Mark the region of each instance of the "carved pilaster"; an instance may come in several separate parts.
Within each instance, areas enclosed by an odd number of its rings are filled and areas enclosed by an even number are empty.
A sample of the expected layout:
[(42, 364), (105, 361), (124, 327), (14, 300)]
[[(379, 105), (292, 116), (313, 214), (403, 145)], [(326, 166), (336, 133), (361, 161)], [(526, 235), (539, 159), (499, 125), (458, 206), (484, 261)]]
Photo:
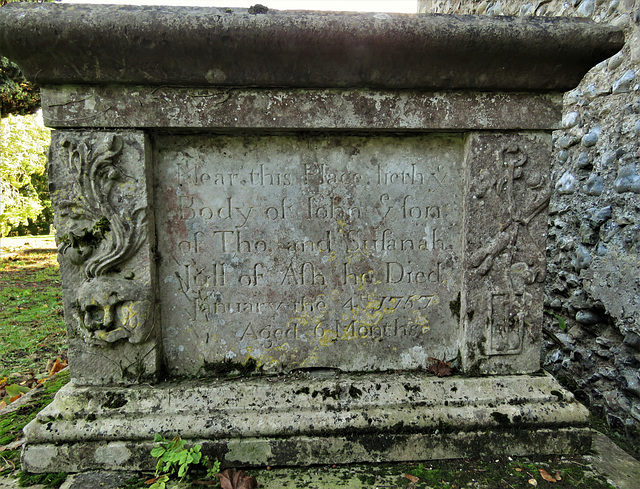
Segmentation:
[(96, 384), (142, 381), (155, 376), (158, 370), (159, 351), (156, 347), (157, 332), (153, 283), (152, 251), (154, 231), (149, 180), (146, 175), (150, 170), (150, 146), (144, 134), (133, 132), (56, 132), (52, 140), (50, 164), (50, 188), (56, 215), (55, 227), (63, 282), (63, 296), (68, 333), (72, 375), (77, 383)]
[(464, 246), (464, 285), (461, 296), (462, 350), (464, 371), (478, 373), (529, 373), (539, 370), (539, 346), (543, 309), (543, 285), (546, 272), (546, 241), (547, 209), (551, 190), (549, 181), (550, 147), (550, 135), (537, 133), (517, 134), (475, 134), (469, 137), (465, 159)]

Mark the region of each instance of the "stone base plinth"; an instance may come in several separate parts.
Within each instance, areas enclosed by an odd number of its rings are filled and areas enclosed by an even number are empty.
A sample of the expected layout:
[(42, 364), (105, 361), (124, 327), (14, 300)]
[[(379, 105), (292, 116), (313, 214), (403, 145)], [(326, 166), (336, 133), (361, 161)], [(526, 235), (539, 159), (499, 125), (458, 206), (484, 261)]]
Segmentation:
[(25, 428), (27, 442), (23, 454), (23, 469), (30, 472), (64, 471), (73, 472), (96, 469), (119, 470), (153, 470), (155, 462), (150, 455), (155, 432), (168, 437), (179, 435), (190, 443), (202, 443), (204, 453), (230, 466), (265, 466), (421, 460), (488, 456), (563, 453), (581, 453), (589, 450), (591, 441), (586, 410), (549, 375), (527, 375), (469, 378), (456, 376), (441, 378), (419, 373), (345, 375), (326, 372), (281, 376), (161, 384), (156, 386), (112, 387), (80, 387), (71, 383), (61, 390), (53, 403)]

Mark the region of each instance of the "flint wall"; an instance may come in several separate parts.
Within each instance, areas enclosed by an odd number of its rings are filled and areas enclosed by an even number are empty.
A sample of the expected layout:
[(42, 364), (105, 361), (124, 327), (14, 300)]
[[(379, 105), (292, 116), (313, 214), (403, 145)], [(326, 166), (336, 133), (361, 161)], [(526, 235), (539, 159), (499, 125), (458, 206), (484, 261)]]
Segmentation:
[[(508, 2), (423, 0), (418, 3), (420, 12), (441, 13), (532, 16), (562, 16), (584, 18), (624, 28), (627, 43), (622, 51), (590, 70), (578, 87), (564, 96), (563, 128), (554, 133), (552, 175), (555, 187), (550, 206), (548, 250), (548, 270), (545, 297), (546, 314), (543, 365), (566, 385), (614, 430), (633, 442), (640, 440), (640, 280), (640, 196), (640, 177), (637, 170), (640, 141), (640, 0), (512, 1)], [(566, 322), (566, 328), (560, 328), (561, 322), (554, 315)]]

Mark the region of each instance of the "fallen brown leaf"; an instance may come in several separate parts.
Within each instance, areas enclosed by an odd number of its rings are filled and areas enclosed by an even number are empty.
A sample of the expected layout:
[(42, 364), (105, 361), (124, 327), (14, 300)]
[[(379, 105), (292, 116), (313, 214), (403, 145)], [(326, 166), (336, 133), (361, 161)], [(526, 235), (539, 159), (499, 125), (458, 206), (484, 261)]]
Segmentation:
[(548, 482), (555, 483), (557, 482), (555, 478), (556, 477), (551, 476), (546, 470), (542, 469), (538, 469), (539, 472), (541, 476), (544, 480)]
[(9, 399), (9, 403), (11, 403), (15, 401), (21, 397), (22, 397), (23, 394), (21, 393), (17, 395), (12, 397)]
[(154, 484), (157, 480), (157, 478), (155, 477), (144, 481), (144, 484), (149, 485), (150, 485)]
[(413, 484), (418, 483), (420, 479), (416, 476), (409, 474), (405, 474), (405, 478), (406, 478), (412, 482)]
[(255, 477), (246, 475), (242, 470), (236, 471), (233, 469), (226, 469), (225, 471), (215, 475), (220, 478), (220, 482), (222, 489), (254, 489), (257, 484)]
[(538, 485), (537, 481), (536, 480), (532, 478), (533, 479), (529, 479), (528, 482), (530, 485), (534, 486), (534, 487)]
[(429, 357), (428, 360), (433, 363), (426, 369), (433, 373), (439, 377), (452, 376), (451, 361), (447, 362), (444, 356), (443, 356), (442, 360), (433, 357)]
[(60, 359), (56, 359), (51, 367), (49, 371), (49, 377), (53, 376), (56, 373), (62, 370), (68, 366), (68, 360), (61, 361)]

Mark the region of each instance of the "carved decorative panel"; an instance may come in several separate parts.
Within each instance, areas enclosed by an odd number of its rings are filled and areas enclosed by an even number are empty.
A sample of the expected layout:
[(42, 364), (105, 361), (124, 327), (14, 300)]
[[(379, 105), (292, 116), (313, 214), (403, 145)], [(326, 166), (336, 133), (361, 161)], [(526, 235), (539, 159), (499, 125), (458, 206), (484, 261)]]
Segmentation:
[[(73, 292), (65, 294), (65, 309), (71, 345), (70, 355), (106, 358), (122, 371), (120, 377), (130, 376), (130, 365), (149, 355), (149, 343), (153, 344), (155, 321), (150, 254), (150, 232), (153, 228), (149, 217), (146, 172), (146, 138), (128, 133), (76, 132), (56, 132), (52, 144), (50, 170), (50, 188), (56, 213), (56, 236), (65, 289)], [(145, 353), (130, 354), (138, 348), (148, 348)], [(123, 356), (122, 349), (132, 350)], [(97, 364), (89, 361), (88, 369)], [(86, 371), (77, 369), (78, 376)], [(123, 342), (132, 346), (122, 347)]]
[[(542, 286), (546, 273), (545, 243), (546, 229), (546, 213), (551, 191), (547, 170), (549, 162), (549, 137), (535, 134), (521, 135), (509, 135), (474, 134), (469, 139), (466, 166), (467, 199), (465, 203), (465, 276), (462, 305), (464, 310), (462, 318), (466, 325), (463, 350), (467, 368), (508, 371), (505, 362), (516, 365), (515, 371), (534, 371), (538, 369), (538, 342), (542, 309)], [(522, 359), (502, 360), (505, 355), (519, 355)]]

